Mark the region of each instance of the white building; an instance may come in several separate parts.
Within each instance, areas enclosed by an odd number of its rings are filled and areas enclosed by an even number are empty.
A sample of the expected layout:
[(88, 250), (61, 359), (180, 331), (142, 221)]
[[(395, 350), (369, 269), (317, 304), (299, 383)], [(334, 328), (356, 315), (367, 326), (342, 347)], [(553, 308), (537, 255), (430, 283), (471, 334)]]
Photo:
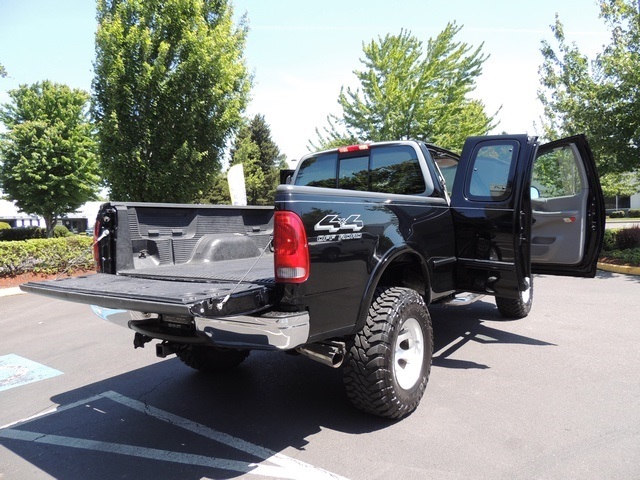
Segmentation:
[(35, 215), (30, 215), (18, 211), (18, 209), (12, 201), (0, 200), (0, 222), (6, 222), (13, 228), (17, 227), (38, 226), (44, 226), (44, 221), (42, 218)]
[[(100, 205), (104, 202), (97, 201), (95, 202), (88, 202), (74, 212), (65, 215), (58, 219), (58, 223), (77, 233), (84, 232), (93, 228)], [(0, 200), (0, 222), (7, 222), (12, 228), (21, 227), (36, 226), (45, 227), (45, 222), (43, 218), (36, 215), (30, 215), (19, 211), (14, 202), (5, 200)]]

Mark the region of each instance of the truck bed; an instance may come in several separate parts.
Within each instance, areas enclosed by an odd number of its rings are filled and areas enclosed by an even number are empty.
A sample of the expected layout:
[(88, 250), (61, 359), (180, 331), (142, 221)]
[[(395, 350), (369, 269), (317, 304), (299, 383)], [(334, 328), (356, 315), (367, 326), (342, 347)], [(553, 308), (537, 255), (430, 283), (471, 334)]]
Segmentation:
[(254, 257), (203, 263), (191, 264), (163, 265), (154, 267), (126, 269), (119, 272), (122, 276), (187, 282), (208, 283), (241, 282), (254, 283), (262, 285), (269, 285), (274, 283), (273, 253), (267, 253), (260, 257)]

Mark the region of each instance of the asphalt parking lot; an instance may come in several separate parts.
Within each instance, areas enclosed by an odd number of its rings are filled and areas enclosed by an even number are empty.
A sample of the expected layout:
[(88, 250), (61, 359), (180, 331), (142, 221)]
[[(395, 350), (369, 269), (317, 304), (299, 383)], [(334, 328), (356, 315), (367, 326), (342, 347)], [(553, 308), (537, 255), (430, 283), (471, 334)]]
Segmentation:
[(496, 479), (623, 479), (640, 478), (640, 277), (600, 272), (595, 280), (536, 276), (533, 311), (525, 320), (503, 321), (489, 297), (468, 307), (432, 307), (436, 350), (429, 386), (418, 411), (400, 422), (389, 422), (354, 411), (343, 393), (341, 372), (292, 355), (255, 352), (232, 374), (213, 376), (192, 371), (174, 358), (156, 359), (152, 345), (134, 351), (133, 333), (95, 318), (88, 307), (30, 295), (0, 296), (0, 479), (88, 478), (263, 479), (448, 479), (471, 478)]

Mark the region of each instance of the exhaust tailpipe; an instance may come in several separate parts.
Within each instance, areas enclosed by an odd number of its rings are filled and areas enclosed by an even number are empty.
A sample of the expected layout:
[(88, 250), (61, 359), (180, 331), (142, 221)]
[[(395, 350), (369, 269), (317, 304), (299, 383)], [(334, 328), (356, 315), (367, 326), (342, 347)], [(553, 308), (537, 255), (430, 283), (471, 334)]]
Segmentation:
[(345, 358), (346, 350), (345, 344), (340, 342), (329, 342), (327, 343), (319, 343), (309, 344), (296, 348), (297, 352), (313, 360), (333, 368), (339, 368), (343, 363)]

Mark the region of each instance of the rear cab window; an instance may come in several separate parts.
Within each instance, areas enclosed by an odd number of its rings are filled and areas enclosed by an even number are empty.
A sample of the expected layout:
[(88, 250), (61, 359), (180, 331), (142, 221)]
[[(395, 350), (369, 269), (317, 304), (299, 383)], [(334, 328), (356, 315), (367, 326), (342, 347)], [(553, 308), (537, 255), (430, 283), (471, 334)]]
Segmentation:
[(394, 194), (431, 196), (434, 192), (433, 182), (426, 168), (425, 160), (419, 158), (418, 150), (409, 144), (389, 144), (383, 145), (345, 147), (337, 151), (321, 152), (302, 160), (294, 180), (295, 185), (320, 187)]

